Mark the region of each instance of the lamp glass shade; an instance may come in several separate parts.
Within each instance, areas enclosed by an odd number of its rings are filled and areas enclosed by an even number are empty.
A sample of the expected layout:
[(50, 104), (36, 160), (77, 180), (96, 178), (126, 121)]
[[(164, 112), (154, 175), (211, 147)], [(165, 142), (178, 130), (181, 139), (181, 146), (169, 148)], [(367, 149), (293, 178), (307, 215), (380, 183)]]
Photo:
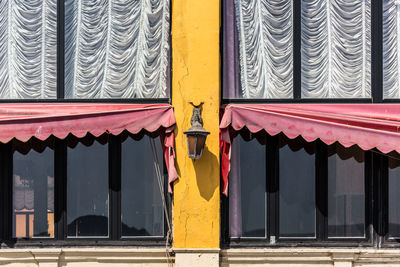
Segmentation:
[(204, 147), (205, 143), (206, 137), (205, 135), (199, 135), (197, 136), (196, 149), (196, 155), (199, 155), (201, 157)]
[(196, 154), (195, 153), (196, 142), (197, 140), (195, 139), (197, 139), (195, 135), (187, 135), (188, 143), (189, 156), (192, 155)]
[(188, 149), (189, 157), (193, 159), (199, 159), (202, 155), (206, 139), (208, 133), (204, 134), (205, 133), (186, 133), (187, 135)]

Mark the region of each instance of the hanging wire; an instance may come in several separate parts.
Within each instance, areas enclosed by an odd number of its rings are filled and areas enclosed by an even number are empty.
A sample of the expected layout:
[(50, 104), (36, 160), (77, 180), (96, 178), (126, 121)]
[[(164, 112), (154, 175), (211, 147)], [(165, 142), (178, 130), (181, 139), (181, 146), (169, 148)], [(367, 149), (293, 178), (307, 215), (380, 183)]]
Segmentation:
[(171, 224), (168, 211), (164, 193), (163, 177), (161, 173), (159, 161), (156, 151), (156, 147), (154, 138), (149, 138), (150, 145), (152, 150), (153, 156), (154, 169), (156, 173), (159, 188), (162, 201), (163, 205), (164, 213), (166, 218), (168, 229), (167, 235), (166, 238), (166, 244), (165, 246), (166, 250), (167, 264), (168, 266), (172, 266), (172, 262), (170, 262), (170, 260), (169, 245), (172, 231)]

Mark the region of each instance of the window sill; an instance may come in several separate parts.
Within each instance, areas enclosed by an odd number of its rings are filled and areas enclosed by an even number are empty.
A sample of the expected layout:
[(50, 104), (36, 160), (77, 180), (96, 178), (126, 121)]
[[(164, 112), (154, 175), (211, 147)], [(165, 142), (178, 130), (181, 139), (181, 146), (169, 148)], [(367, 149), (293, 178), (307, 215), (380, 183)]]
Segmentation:
[(105, 240), (85, 238), (64, 240), (38, 239), (22, 239), (2, 242), (0, 251), (3, 249), (36, 248), (52, 248), (57, 247), (61, 248), (70, 247), (111, 247), (115, 248), (122, 247), (130, 247), (134, 248), (141, 247), (164, 247), (165, 249), (166, 239), (164, 238), (152, 238), (149, 237), (145, 238), (141, 238), (126, 240)]

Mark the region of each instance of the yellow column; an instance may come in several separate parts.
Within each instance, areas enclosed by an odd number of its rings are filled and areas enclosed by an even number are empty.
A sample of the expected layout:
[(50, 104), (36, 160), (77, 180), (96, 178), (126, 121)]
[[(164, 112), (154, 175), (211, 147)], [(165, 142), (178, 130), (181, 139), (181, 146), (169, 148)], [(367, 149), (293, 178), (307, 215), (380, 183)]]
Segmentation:
[[(220, 72), (219, 38), (220, 16), (220, 0), (172, 0), (172, 44), (173, 58), (172, 103), (174, 107), (177, 124), (176, 135), (176, 160), (179, 179), (174, 186), (174, 248), (219, 248), (220, 218), (220, 192), (219, 142)], [(206, 145), (202, 158), (194, 161), (188, 157), (186, 136), (182, 133), (190, 127), (190, 121), (193, 107), (189, 102), (197, 104), (204, 101), (202, 115), (205, 129), (211, 133), (207, 138)]]

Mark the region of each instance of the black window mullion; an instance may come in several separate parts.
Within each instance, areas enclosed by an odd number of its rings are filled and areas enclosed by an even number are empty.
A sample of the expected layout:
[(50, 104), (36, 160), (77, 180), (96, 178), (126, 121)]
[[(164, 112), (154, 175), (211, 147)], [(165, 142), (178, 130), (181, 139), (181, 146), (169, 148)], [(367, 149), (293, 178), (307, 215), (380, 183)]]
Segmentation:
[(373, 193), (373, 162), (372, 158), (373, 156), (371, 151), (366, 151), (365, 154), (365, 230), (366, 238), (370, 241), (374, 240), (373, 239), (374, 233), (374, 228), (372, 223), (373, 221), (373, 203), (372, 199)]
[(267, 190), (267, 238), (269, 238), (271, 243), (276, 242), (279, 236), (279, 171), (279, 149), (278, 145), (279, 139), (278, 135), (274, 136), (269, 136), (268, 134), (267, 139), (266, 154), (267, 152), (266, 160), (269, 162), (266, 162), (267, 168), (266, 175), (267, 173), (267, 180), (266, 182)]
[(0, 182), (0, 242), (9, 243), (12, 239), (12, 204), (13, 206), (12, 199), (13, 201), (12, 194), (13, 189), (12, 178), (13, 167), (12, 160), (12, 141), (6, 144), (0, 143), (0, 161), (1, 163)]
[(374, 242), (375, 247), (381, 247), (383, 243), (385, 237), (387, 233), (388, 209), (388, 181), (387, 170), (384, 176), (384, 169), (387, 169), (387, 157), (378, 152), (373, 154), (373, 217), (373, 226), (375, 231)]
[(109, 140), (109, 195), (110, 203), (109, 208), (110, 216), (109, 220), (110, 234), (110, 240), (119, 240), (121, 236), (121, 141), (120, 136), (116, 136), (110, 135)]
[(55, 228), (55, 240), (62, 240), (66, 239), (67, 233), (67, 169), (67, 148), (66, 141), (62, 140), (56, 139), (55, 144), (54, 171), (55, 179), (54, 202), (55, 216), (54, 220)]
[(293, 99), (301, 99), (301, 0), (294, 0), (293, 3)]
[(64, 71), (65, 69), (64, 64), (65, 60), (64, 56), (65, 34), (65, 6), (64, 0), (58, 0), (57, 3), (57, 64), (57, 99), (64, 99), (64, 79), (65, 75)]
[(316, 167), (315, 180), (316, 186), (315, 184), (316, 210), (316, 237), (318, 241), (322, 241), (327, 240), (328, 236), (328, 186), (328, 157), (327, 146), (323, 142), (318, 139), (316, 143), (316, 150), (315, 165)]
[(383, 98), (383, 41), (383, 36), (382, 21), (383, 13), (382, 0), (372, 0), (371, 3), (371, 85), (372, 103), (378, 103), (382, 102)]

